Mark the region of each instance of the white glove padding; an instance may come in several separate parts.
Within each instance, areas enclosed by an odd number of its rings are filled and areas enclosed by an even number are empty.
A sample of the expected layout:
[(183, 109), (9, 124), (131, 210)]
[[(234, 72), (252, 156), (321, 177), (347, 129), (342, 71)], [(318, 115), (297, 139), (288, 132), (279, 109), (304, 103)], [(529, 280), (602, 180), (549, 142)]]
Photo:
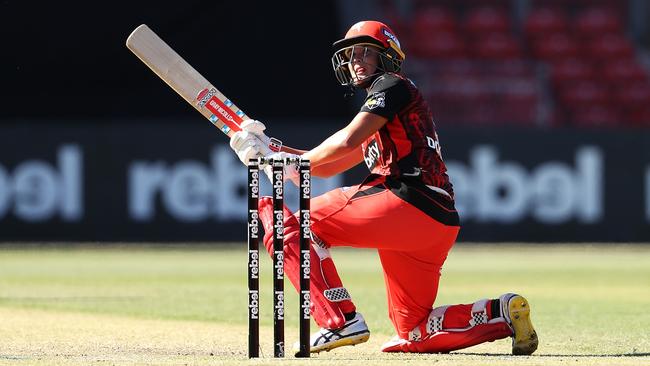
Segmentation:
[(240, 128), (244, 131), (247, 131), (259, 136), (264, 134), (266, 127), (261, 121), (249, 119), (244, 121), (240, 124)]
[(238, 131), (231, 137), (230, 146), (244, 164), (244, 165), (248, 165), (250, 159), (256, 158), (272, 154), (272, 152), (267, 145), (262, 142), (256, 135), (247, 131)]
[(273, 151), (280, 151), (282, 144), (281, 140), (267, 136), (264, 132), (266, 128), (264, 124), (261, 121), (249, 119), (244, 121), (240, 125), (241, 131), (246, 131), (255, 135), (259, 138), (262, 143), (268, 147)]
[[(294, 183), (298, 188), (300, 184), (299, 181), (299, 166), (295, 163), (286, 163), (286, 159), (298, 159), (301, 157), (299, 155), (282, 152), (277, 152), (265, 156), (266, 159), (272, 159), (283, 160), (285, 161), (283, 174), (284, 182), (290, 181)], [(273, 182), (272, 165), (268, 165), (264, 170), (268, 177), (272, 184)]]

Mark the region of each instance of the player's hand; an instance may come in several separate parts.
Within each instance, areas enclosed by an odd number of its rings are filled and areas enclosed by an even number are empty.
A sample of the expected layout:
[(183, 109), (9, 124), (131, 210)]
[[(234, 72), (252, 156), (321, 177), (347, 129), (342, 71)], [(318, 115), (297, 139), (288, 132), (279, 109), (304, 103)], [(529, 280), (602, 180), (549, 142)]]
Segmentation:
[[(293, 162), (287, 162), (287, 159), (295, 160), (300, 159), (299, 155), (282, 152), (277, 152), (265, 156), (266, 159), (283, 160), (285, 161), (283, 174), (284, 182), (290, 181), (294, 183), (299, 188), (299, 168), (297, 163)], [(272, 184), (273, 182), (272, 169), (271, 164), (265, 168), (265, 172), (269, 178)]]
[(252, 159), (269, 155), (273, 153), (255, 134), (243, 130), (235, 133), (230, 140), (230, 146), (244, 165), (248, 165), (249, 160)]
[(264, 132), (266, 128), (264, 124), (261, 121), (249, 119), (244, 121), (240, 125), (241, 131), (246, 131), (253, 134), (259, 138), (261, 142), (265, 145), (272, 151), (279, 152), (282, 146), (282, 141), (272, 137), (267, 136)]

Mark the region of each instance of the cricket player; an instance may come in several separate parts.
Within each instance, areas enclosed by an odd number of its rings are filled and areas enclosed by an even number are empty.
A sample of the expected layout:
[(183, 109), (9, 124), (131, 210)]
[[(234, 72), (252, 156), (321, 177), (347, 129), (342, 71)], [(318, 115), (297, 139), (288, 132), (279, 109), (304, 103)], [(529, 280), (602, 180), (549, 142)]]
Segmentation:
[[(538, 339), (531, 322), (528, 301), (520, 295), (509, 293), (469, 304), (434, 306), (442, 267), (459, 233), (459, 217), (454, 205), (454, 192), (441, 155), (441, 146), (430, 109), (415, 85), (400, 72), (405, 56), (395, 33), (385, 24), (375, 21), (362, 21), (352, 26), (343, 39), (335, 42), (332, 63), (336, 77), (343, 86), (366, 91), (367, 96), (359, 111), (349, 124), (326, 139), (319, 145), (308, 151), (283, 146), (280, 152), (273, 153), (268, 149), (269, 138), (261, 121), (247, 120), (242, 125), (242, 130), (233, 136), (230, 145), (245, 164), (252, 158), (262, 155), (275, 158), (300, 157), (311, 160), (313, 176), (328, 177), (343, 172), (363, 162), (371, 173), (360, 185), (333, 190), (312, 200), (311, 309), (314, 320), (322, 328), (311, 337), (311, 353), (366, 342), (371, 332), (339, 276), (330, 252), (331, 248), (341, 246), (377, 249), (382, 266), (388, 300), (388, 314), (397, 335), (382, 346), (384, 352), (444, 353), (512, 336), (512, 354), (529, 355), (537, 349)], [(299, 223), (297, 218), (285, 207), (285, 272), (295, 287), (299, 289)], [(270, 196), (260, 199), (260, 217), (266, 232), (264, 241), (268, 251), (272, 254), (272, 202)], [(297, 169), (290, 163), (285, 170), (285, 180), (296, 180)]]

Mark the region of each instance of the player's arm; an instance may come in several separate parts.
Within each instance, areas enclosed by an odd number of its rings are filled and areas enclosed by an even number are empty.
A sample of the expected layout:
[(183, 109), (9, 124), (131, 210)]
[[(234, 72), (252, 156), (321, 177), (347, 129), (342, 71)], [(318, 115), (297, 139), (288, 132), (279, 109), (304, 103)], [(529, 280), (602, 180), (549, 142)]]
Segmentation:
[(293, 148), (286, 146), (282, 146), (282, 151), (303, 156), (303, 158), (311, 160), (312, 174), (321, 177), (329, 177), (345, 171), (357, 165), (363, 161), (363, 154), (360, 145), (387, 122), (387, 118), (374, 114), (366, 112), (360, 112), (355, 117), (347, 126), (333, 134), (312, 150), (302, 150)]
[[(360, 111), (346, 127), (336, 132), (317, 147), (303, 154), (303, 157), (309, 159), (314, 168), (342, 159), (354, 150), (360, 150), (359, 146), (381, 128), (402, 108), (410, 101), (410, 92), (404, 80), (392, 74), (385, 74), (375, 80)], [(358, 154), (356, 163), (360, 162), (364, 157)], [(352, 163), (352, 159), (347, 161)]]
[(347, 161), (348, 169), (362, 161), (363, 157), (360, 151), (361, 144), (382, 127), (389, 120), (385, 117), (364, 111), (358, 113), (352, 121), (344, 128), (336, 132), (325, 140), (319, 145), (313, 149), (304, 153), (303, 157), (310, 160), (313, 168), (341, 160)]
[(363, 153), (360, 147), (353, 150), (342, 158), (337, 160), (322, 164), (312, 169), (312, 173), (316, 176), (325, 178), (333, 176), (339, 174), (348, 170), (357, 165), (363, 161)]
[[(312, 175), (315, 176), (325, 178), (339, 174), (357, 165), (363, 161), (363, 153), (361, 148), (353, 150), (349, 153), (340, 159), (319, 165), (318, 167), (312, 168)], [(310, 150), (301, 150), (286, 146), (282, 146), (282, 151), (292, 154), (301, 155)]]
[[(392, 116), (410, 100), (410, 93), (404, 81), (394, 76), (387, 75), (377, 79), (365, 102), (360, 111), (349, 124), (329, 137), (318, 146), (308, 151), (282, 146), (281, 152), (299, 155), (311, 161), (312, 173), (317, 176), (330, 176), (344, 171), (358, 164), (363, 158), (360, 145), (386, 124)], [(256, 135), (266, 144), (266, 140), (271, 140), (263, 133), (264, 125), (256, 120), (250, 123), (245, 122), (241, 125), (244, 132), (250, 132)], [(263, 146), (259, 148), (247, 147), (245, 143), (243, 151), (237, 144), (230, 143), (241, 159), (253, 155), (246, 152), (261, 153), (265, 156), (269, 155), (264, 150), (269, 148)], [(240, 136), (236, 134), (233, 139), (239, 140)]]

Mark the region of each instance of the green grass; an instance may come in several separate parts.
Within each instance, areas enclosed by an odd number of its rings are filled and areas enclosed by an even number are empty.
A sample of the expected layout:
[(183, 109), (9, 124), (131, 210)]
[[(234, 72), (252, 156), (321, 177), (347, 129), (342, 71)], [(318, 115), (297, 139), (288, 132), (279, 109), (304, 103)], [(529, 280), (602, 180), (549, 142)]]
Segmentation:
[[(76, 365), (80, 364), (117, 365), (189, 364), (200, 365), (276, 364), (283, 361), (270, 359), (271, 323), (270, 260), (262, 261), (262, 335), (264, 360), (246, 360), (246, 256), (242, 244), (221, 249), (205, 246), (184, 248), (74, 247), (60, 248), (0, 249), (0, 365)], [(402, 364), (473, 365), (622, 365), (650, 365), (650, 246), (528, 245), (466, 245), (453, 250), (444, 268), (437, 304), (466, 303), (512, 291), (523, 294), (531, 302), (533, 320), (540, 336), (540, 347), (533, 357), (509, 356), (509, 340), (501, 340), (445, 355), (381, 354), (378, 347), (394, 333), (387, 317), (385, 293), (378, 257), (370, 250), (334, 249), (333, 255), (345, 283), (372, 330), (371, 342), (352, 348), (343, 348), (305, 360), (295, 360), (290, 362), (330, 365)], [(297, 338), (297, 296), (287, 295), (287, 344)]]

